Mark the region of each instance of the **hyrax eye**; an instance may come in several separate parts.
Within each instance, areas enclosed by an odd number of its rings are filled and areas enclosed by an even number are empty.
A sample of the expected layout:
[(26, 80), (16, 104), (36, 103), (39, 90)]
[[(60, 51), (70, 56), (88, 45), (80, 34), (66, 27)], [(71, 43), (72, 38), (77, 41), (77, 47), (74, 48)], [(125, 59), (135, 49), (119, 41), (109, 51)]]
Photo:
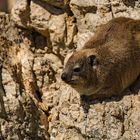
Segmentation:
[(80, 67), (76, 67), (72, 70), (75, 72), (80, 72), (81, 68), (80, 70)]

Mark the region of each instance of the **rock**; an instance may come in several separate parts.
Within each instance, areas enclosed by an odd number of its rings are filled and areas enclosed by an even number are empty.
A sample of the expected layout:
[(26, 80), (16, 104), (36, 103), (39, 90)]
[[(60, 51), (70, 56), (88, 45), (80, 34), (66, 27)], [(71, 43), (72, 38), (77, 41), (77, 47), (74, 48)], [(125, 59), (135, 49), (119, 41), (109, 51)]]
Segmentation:
[(12, 20), (16, 22), (14, 23), (17, 24), (19, 26), (25, 27), (29, 26), (30, 19), (29, 21), (30, 17), (30, 13), (29, 15), (30, 11), (30, 9), (29, 5), (26, 0), (22, 0), (24, 1), (18, 1), (17, 3), (12, 10), (11, 14), (12, 12)]
[[(91, 0), (87, 2), (88, 1), (72, 0), (71, 0), (70, 5), (72, 11), (77, 20), (78, 29), (79, 33), (83, 33), (88, 31), (95, 32), (96, 27), (100, 25), (102, 22), (102, 24), (107, 22), (108, 20), (112, 19), (112, 14), (110, 8), (110, 4), (108, 0), (104, 1), (105, 2), (99, 1), (95, 1), (97, 0), (93, 1)], [(103, 9), (105, 10), (100, 10)]]
[[(69, 88), (68, 87), (67, 91), (65, 87), (66, 92), (61, 94), (61, 97), (60, 97), (58, 106), (55, 106), (55, 113), (52, 112), (52, 116), (57, 113), (58, 117), (52, 117), (54, 118), (50, 123), (50, 131), (52, 132), (55, 127), (56, 129), (56, 123), (59, 122), (59, 124), (57, 124), (57, 134), (55, 134), (55, 138), (62, 136), (65, 137), (68, 129), (72, 128), (80, 131), (81, 135), (89, 138), (96, 139), (104, 139), (102, 138), (110, 139), (114, 140), (124, 138), (132, 139), (135, 138), (137, 139), (139, 135), (138, 133), (139, 131), (139, 126), (138, 122), (137, 125), (133, 125), (135, 119), (137, 123), (140, 114), (135, 114), (131, 112), (135, 108), (139, 107), (139, 100), (139, 94), (136, 98), (134, 95), (128, 95), (123, 97), (122, 99), (120, 98), (114, 100), (114, 98), (105, 100), (102, 103), (100, 100), (90, 101), (88, 100), (84, 101), (84, 104), (81, 104), (81, 102), (79, 102), (79, 96), (76, 92)], [(131, 104), (133, 100), (136, 103), (138, 103), (135, 107)], [(128, 125), (128, 120), (132, 120), (129, 123), (131, 123)], [(61, 133), (61, 128), (65, 129)], [(129, 130), (129, 135), (128, 133)]]
[[(138, 16), (140, 12), (139, 3), (140, 2), (133, 1), (129, 1), (129, 4), (129, 5), (128, 5), (126, 5), (125, 0), (122, 2), (121, 0), (117, 0), (111, 3), (112, 7), (112, 12), (115, 18), (116, 17), (122, 16), (129, 17), (136, 19), (139, 19), (139, 16)], [(131, 7), (132, 6), (128, 6), (130, 5), (134, 5)]]
[(68, 16), (66, 19), (66, 27), (65, 34), (66, 32), (64, 39), (65, 39), (64, 43), (65, 41), (65, 46), (69, 48), (73, 48), (73, 43), (74, 37), (77, 33), (77, 28), (75, 22), (75, 18), (73, 17)]
[(52, 16), (51, 20), (49, 21), (49, 25), (50, 39), (52, 43), (52, 46), (54, 46), (53, 50), (55, 47), (56, 46), (58, 46), (59, 42), (62, 46), (64, 42), (65, 30), (66, 26), (65, 28), (65, 19), (66, 15), (64, 14), (59, 15), (61, 16)]
[(82, 49), (84, 45), (87, 41), (88, 39), (89, 41), (90, 37), (91, 37), (95, 34), (91, 32), (85, 32), (83, 33), (79, 33), (75, 36), (74, 41), (75, 44), (77, 48), (77, 50)]
[[(50, 6), (46, 5), (45, 4), (43, 9), (41, 6), (43, 3), (42, 4), (39, 0), (37, 3), (33, 1), (31, 1), (30, 5), (26, 2), (28, 1), (19, 1), (17, 5), (16, 4), (12, 11), (12, 18), (16, 23), (17, 25), (22, 26), (26, 28), (33, 28), (45, 36), (48, 37), (48, 35), (49, 29), (51, 33), (55, 33), (55, 31), (58, 35), (57, 36), (60, 34), (63, 34), (64, 31), (65, 29), (65, 23), (64, 25), (65, 19), (65, 13), (63, 16), (62, 12), (64, 12), (60, 9), (56, 9)], [(64, 28), (64, 30), (56, 30), (58, 28)], [(60, 16), (55, 16), (56, 14), (60, 14)], [(32, 14), (29, 14), (29, 10), (30, 12)], [(62, 35), (60, 35), (61, 37), (62, 39)], [(62, 33), (60, 33), (61, 31)], [(58, 38), (57, 40), (59, 40)], [(55, 25), (56, 24), (58, 25)]]
[[(0, 68), (1, 72), (0, 87), (1, 94), (0, 95), (0, 110), (1, 108), (0, 115), (0, 121), (1, 125), (0, 130), (1, 132), (0, 139), (47, 139), (48, 137), (45, 129), (47, 129), (46, 127), (42, 127), (42, 126), (46, 126), (46, 122), (44, 120), (43, 124), (40, 119), (41, 118), (43, 113), (41, 109), (37, 108), (37, 103), (36, 105), (37, 99), (34, 90), (31, 89), (32, 84), (29, 83), (32, 82), (31, 66), (32, 64), (32, 56), (33, 56), (30, 50), (29, 49), (28, 51), (30, 42), (26, 35), (25, 41), (19, 34), (20, 30), (19, 30), (13, 26), (12, 22), (9, 17), (8, 15), (2, 15), (0, 18), (0, 29), (1, 33), (0, 38), (0, 56), (2, 60), (2, 64)], [(24, 86), (24, 79), (27, 83), (27, 85), (25, 84)], [(27, 35), (25, 31), (21, 31)]]
[(81, 0), (63, 0), (31, 0), (30, 3), (26, 0), (22, 0), (15, 4), (11, 14), (11, 21), (8, 15), (0, 14), (0, 68), (1, 72), (0, 89), (0, 121), (1, 125), (0, 129), (1, 133), (0, 139), (28, 139), (73, 140), (123, 140), (134, 139), (138, 140), (140, 136), (140, 127), (139, 123), (140, 113), (140, 93), (134, 93), (127, 90), (125, 96), (119, 97), (112, 97), (108, 99), (100, 100), (94, 100), (86, 98), (81, 98), (76, 91), (61, 81), (60, 77), (66, 54), (69, 54), (74, 49), (81, 49), (87, 40), (92, 36), (93, 36), (97, 27), (115, 17), (124, 16), (139, 19), (140, 11), (140, 1), (124, 0)]

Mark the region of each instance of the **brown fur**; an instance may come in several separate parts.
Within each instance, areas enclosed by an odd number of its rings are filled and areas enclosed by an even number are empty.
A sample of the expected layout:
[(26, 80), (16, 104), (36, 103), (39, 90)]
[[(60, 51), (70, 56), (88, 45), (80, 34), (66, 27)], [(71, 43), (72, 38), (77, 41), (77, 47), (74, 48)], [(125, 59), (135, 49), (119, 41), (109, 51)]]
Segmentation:
[[(133, 83), (140, 74), (140, 20), (134, 20), (129, 18), (119, 17), (121, 18), (116, 18), (103, 25), (99, 28), (93, 37), (86, 43), (82, 49), (74, 53), (69, 59), (63, 71), (62, 78), (63, 80), (74, 88), (82, 95), (93, 95), (96, 97), (107, 97), (112, 95), (119, 94), (125, 89)], [(76, 70), (75, 67), (79, 67)]]

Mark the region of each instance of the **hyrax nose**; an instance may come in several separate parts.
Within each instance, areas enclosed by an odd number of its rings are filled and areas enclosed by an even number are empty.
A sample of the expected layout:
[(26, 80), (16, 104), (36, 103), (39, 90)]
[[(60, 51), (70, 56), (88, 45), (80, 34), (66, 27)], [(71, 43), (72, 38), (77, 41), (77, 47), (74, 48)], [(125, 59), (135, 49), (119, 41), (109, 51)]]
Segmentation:
[(63, 81), (67, 81), (67, 75), (64, 71), (64, 73), (62, 73), (61, 78)]

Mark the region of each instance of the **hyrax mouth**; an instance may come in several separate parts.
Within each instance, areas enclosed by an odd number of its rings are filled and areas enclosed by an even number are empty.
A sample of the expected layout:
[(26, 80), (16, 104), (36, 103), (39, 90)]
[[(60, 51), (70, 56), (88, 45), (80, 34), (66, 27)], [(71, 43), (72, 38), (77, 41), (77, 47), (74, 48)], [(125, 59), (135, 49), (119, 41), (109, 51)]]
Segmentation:
[(74, 85), (72, 86), (79, 84), (79, 78), (76, 76), (77, 77), (73, 76), (72, 77), (72, 78), (67, 75), (66, 73), (62, 73), (61, 78), (64, 82), (70, 85)]
[(76, 80), (72, 80), (65, 82), (70, 85), (77, 85), (78, 81)]

